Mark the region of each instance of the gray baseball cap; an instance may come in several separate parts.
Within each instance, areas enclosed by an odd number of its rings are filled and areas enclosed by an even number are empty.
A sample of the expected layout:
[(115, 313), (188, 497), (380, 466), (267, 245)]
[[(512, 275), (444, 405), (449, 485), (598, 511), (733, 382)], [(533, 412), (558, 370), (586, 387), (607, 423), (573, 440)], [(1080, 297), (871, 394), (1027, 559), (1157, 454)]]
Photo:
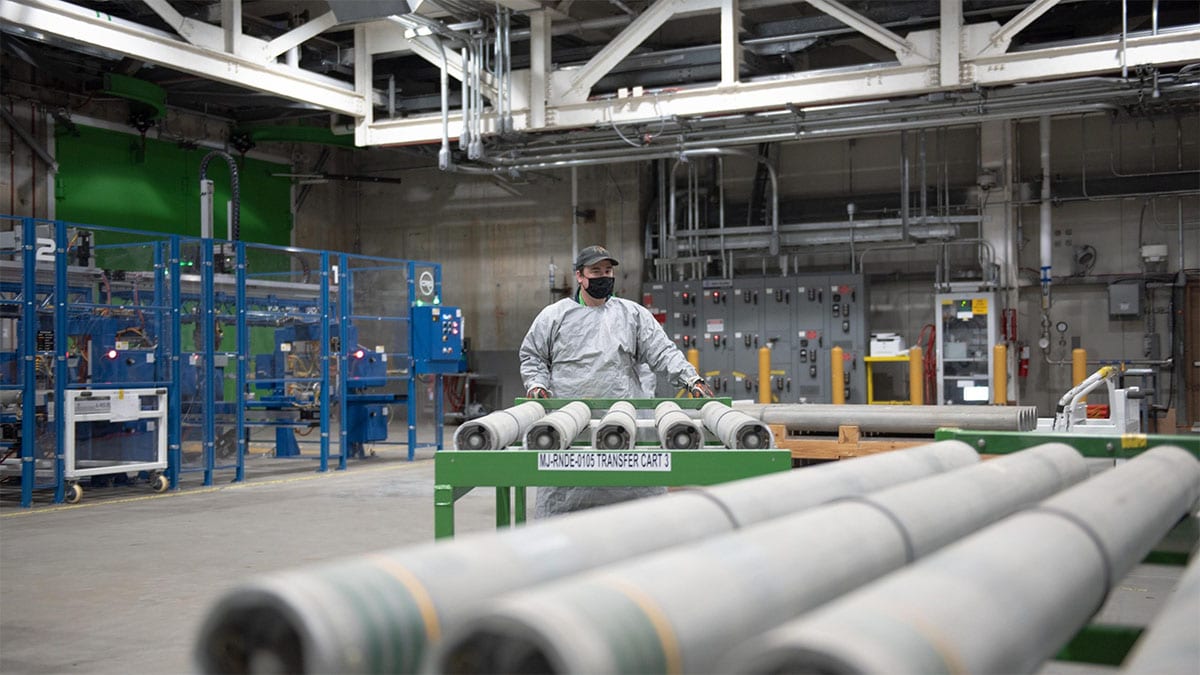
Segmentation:
[(619, 261), (605, 248), (601, 246), (588, 246), (580, 251), (575, 261), (575, 269), (578, 269), (589, 266), (606, 259), (611, 261), (613, 265), (619, 265)]

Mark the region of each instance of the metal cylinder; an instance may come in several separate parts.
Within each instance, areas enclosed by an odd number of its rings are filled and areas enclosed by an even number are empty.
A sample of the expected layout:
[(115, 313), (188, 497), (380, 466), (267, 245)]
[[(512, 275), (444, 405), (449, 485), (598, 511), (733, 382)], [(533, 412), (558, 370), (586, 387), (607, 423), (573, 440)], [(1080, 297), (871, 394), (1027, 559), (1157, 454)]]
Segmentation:
[(765, 424), (778, 424), (811, 432), (836, 433), (842, 425), (858, 426), (862, 432), (931, 435), (940, 427), (952, 427), (966, 430), (1033, 431), (1037, 424), (1037, 408), (1033, 406), (947, 406), (924, 405), (902, 406), (807, 404), (777, 404), (769, 405), (749, 404), (736, 406), (736, 409), (762, 420)]
[(842, 348), (835, 346), (830, 350), (832, 403), (836, 405), (841, 405), (845, 403), (844, 362)]
[(579, 401), (573, 401), (542, 418), (530, 426), (525, 435), (525, 448), (532, 450), (568, 450), (574, 441), (587, 427), (591, 417), (590, 407)]
[(1063, 444), (1047, 444), (996, 460), (772, 520), (730, 534), (634, 559), (504, 597), (450, 636), (431, 662), (437, 672), (521, 672), (526, 665), (536, 663), (547, 673), (726, 672), (712, 669), (722, 656), (738, 644), (866, 582), (883, 575), (1087, 477), (1087, 463), (1075, 450)]
[(1108, 593), (1177, 521), (1195, 508), (1200, 488), (1200, 461), (1179, 447), (1161, 446), (980, 532), (939, 553), (739, 647), (721, 670), (729, 672), (771, 673), (786, 672), (859, 673), (882, 672), (1032, 672), (1065, 645), (1098, 609)]
[(914, 347), (909, 350), (909, 378), (910, 404), (914, 406), (924, 405), (924, 382), (923, 359), (923, 350), (919, 347)]
[(702, 447), (704, 440), (704, 433), (703, 428), (699, 422), (694, 420), (675, 403), (670, 401), (663, 401), (655, 407), (655, 424), (658, 437), (663, 449), (696, 449)]
[(729, 449), (762, 449), (774, 447), (773, 434), (768, 426), (760, 421), (719, 401), (710, 401), (701, 408), (701, 415), (705, 426)]
[(454, 433), (454, 447), (458, 450), (498, 450), (506, 448), (521, 439), (530, 426), (546, 415), (543, 405), (534, 401), (528, 401), (519, 405), (497, 411), (476, 419), (463, 423)]
[(632, 449), (636, 443), (637, 432), (636, 411), (632, 404), (625, 401), (618, 401), (611, 406), (609, 410), (601, 419), (595, 427), (592, 437), (592, 447), (599, 449), (612, 450)]
[(851, 495), (860, 494), (977, 463), (979, 457), (965, 442), (945, 441), (872, 456), (754, 478), (566, 515), (516, 528), (413, 547), (400, 548), (296, 570), (262, 576), (229, 590), (207, 614), (194, 654), (200, 672), (246, 672), (254, 660), (285, 662), (290, 672), (328, 673), (415, 672), (427, 650), (482, 602), (494, 596), (627, 558), (712, 536)]
[(694, 348), (687, 349), (686, 357), (689, 363), (696, 369), (699, 374), (700, 371), (700, 353), (698, 349)]
[(771, 349), (768, 347), (763, 347), (758, 350), (758, 395), (757, 399), (759, 403), (768, 404), (772, 403), (771, 371)]
[(1200, 556), (1194, 556), (1164, 607), (1155, 617), (1124, 662), (1122, 670), (1128, 673), (1158, 673), (1168, 675), (1194, 675), (1200, 662), (1200, 643), (1196, 634), (1196, 618), (1200, 616)]

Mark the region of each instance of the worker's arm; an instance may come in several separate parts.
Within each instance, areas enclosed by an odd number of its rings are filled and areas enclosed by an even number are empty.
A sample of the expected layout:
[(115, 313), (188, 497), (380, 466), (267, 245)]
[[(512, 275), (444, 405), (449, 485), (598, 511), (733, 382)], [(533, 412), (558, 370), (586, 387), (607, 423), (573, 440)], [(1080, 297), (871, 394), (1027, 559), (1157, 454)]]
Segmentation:
[(687, 360), (684, 355), (666, 334), (662, 327), (648, 310), (635, 303), (630, 303), (636, 308), (637, 314), (638, 350), (639, 360), (650, 366), (656, 373), (667, 373), (673, 386), (691, 390), (692, 385), (698, 381), (703, 381), (697, 371)]
[(523, 340), (519, 350), (520, 370), (527, 396), (534, 398), (548, 397), (550, 393), (551, 340), (554, 333), (555, 322), (547, 307), (535, 319)]

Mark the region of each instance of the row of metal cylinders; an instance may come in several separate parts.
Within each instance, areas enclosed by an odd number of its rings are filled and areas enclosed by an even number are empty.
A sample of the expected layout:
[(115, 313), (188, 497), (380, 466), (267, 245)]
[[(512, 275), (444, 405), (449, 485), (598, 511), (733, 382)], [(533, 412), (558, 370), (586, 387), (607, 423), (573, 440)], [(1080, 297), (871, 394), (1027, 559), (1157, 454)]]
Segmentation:
[[(584, 402), (573, 401), (548, 414), (541, 403), (530, 401), (465, 423), (459, 427), (454, 436), (455, 448), (459, 450), (502, 450), (521, 441), (525, 449), (543, 451), (567, 450), (590, 429), (590, 447), (614, 451), (633, 449), (638, 441), (640, 427), (650, 426), (650, 420), (639, 420), (636, 408), (628, 401), (616, 401), (593, 425), (591, 408)], [(765, 449), (773, 446), (773, 435), (766, 424), (720, 401), (709, 401), (700, 408), (698, 419), (692, 417), (675, 402), (663, 400), (654, 407), (653, 433), (662, 448), (674, 450), (697, 449), (705, 446), (706, 430), (728, 449)]]
[[(1195, 512), (1200, 491), (1200, 461), (1185, 449), (1161, 445), (1094, 477), (1086, 460), (1069, 445), (1049, 443), (984, 462), (965, 442), (944, 442), (712, 486), (537, 521), (523, 527), (391, 550), (263, 576), (228, 590), (209, 612), (195, 647), (200, 672), (415, 673), (708, 673), (1035, 672), (1086, 624), (1106, 597), (1180, 519)], [(1137, 644), (1123, 672), (1193, 673), (1200, 656), (1194, 621), (1200, 609), (1200, 558), (1194, 558), (1177, 591)]]

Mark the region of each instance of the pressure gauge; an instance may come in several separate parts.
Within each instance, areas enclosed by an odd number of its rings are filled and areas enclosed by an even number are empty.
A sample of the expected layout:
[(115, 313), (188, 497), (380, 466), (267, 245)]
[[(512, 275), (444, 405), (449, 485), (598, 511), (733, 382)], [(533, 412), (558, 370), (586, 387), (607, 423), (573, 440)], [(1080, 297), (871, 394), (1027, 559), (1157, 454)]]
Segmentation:
[(1056, 324), (1056, 330), (1060, 333), (1065, 333), (1069, 329), (1069, 325), (1064, 321), (1058, 321)]

